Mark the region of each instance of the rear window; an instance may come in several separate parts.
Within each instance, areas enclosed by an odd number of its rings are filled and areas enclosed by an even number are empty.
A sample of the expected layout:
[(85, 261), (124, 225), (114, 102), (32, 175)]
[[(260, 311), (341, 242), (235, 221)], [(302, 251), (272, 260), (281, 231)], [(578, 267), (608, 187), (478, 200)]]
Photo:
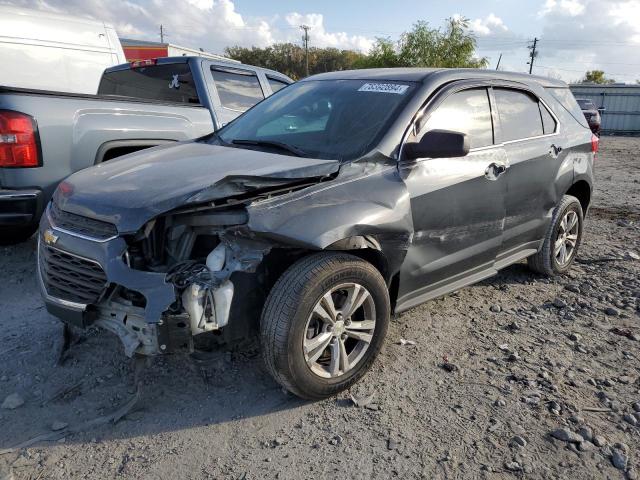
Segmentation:
[(104, 74), (101, 80), (98, 91), (98, 95), (113, 95), (171, 102), (196, 104), (200, 103), (191, 70), (187, 63), (157, 65), (110, 72)]
[(574, 119), (584, 127), (589, 128), (581, 109), (569, 88), (546, 88), (546, 91), (550, 93)]
[(229, 109), (237, 111), (244, 112), (263, 99), (264, 95), (258, 79), (254, 72), (236, 69), (216, 68), (212, 68), (212, 74), (222, 106)]

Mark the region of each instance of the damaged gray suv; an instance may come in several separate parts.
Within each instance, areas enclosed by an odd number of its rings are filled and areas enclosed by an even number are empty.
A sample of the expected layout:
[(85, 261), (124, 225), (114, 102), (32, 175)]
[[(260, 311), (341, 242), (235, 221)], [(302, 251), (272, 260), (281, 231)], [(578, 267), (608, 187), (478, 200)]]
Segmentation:
[(41, 289), (49, 312), (77, 327), (99, 326), (118, 335), (128, 356), (184, 352), (259, 335), (266, 368), (281, 385), (303, 398), (321, 399), (349, 387), (366, 373), (381, 348), (391, 315), (495, 274), (500, 269), (526, 258), (533, 270), (551, 276), (569, 270), (580, 244), (584, 217), (591, 198), (593, 161), (599, 142), (583, 124), (582, 114), (565, 83), (553, 79), (481, 70), (378, 69), (316, 75), (280, 90), (217, 132), (197, 140), (145, 150), (75, 173), (59, 186), (40, 224), (38, 256)]

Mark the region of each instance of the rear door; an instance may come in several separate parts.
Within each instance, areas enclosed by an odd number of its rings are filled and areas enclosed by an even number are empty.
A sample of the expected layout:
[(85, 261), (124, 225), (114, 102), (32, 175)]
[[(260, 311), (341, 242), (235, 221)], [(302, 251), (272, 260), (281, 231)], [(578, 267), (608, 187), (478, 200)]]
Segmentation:
[(505, 177), (507, 187), (506, 202), (506, 214), (502, 246), (498, 259), (499, 265), (510, 263), (518, 257), (523, 257), (537, 250), (540, 241), (544, 236), (549, 219), (556, 202), (555, 179), (565, 154), (559, 141), (558, 131), (559, 127), (558, 121), (547, 106), (531, 91), (518, 88), (497, 86), (492, 89), (499, 120), (497, 138), (504, 146), (510, 167)]
[(470, 140), (470, 154), (460, 158), (419, 159), (415, 161), (401, 161), (399, 169), (410, 195), (414, 232), (414, 236), (401, 270), (398, 300), (398, 309), (402, 310), (492, 274), (494, 262), (501, 245), (502, 227), (505, 215), (506, 183), (503, 176), (508, 161), (503, 147), (495, 142), (493, 132), (494, 117), (491, 108), (488, 87), (459, 89), (455, 87), (448, 89), (431, 103), (417, 127), (417, 133), (410, 135), (408, 141), (418, 141), (428, 130), (443, 129), (466, 133)]

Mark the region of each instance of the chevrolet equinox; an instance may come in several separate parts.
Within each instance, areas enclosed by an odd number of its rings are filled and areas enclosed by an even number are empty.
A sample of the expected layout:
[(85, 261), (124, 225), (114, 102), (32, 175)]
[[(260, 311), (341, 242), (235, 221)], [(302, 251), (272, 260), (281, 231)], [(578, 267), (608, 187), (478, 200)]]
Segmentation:
[(581, 111), (565, 82), (515, 73), (453, 69), (376, 69), (319, 74), (281, 89), (215, 133), (196, 140), (152, 148), (75, 173), (60, 184), (41, 221), (38, 243), (39, 281), (48, 311), (70, 324), (81, 327), (99, 326), (118, 335), (128, 356), (183, 352), (241, 340), (258, 333), (267, 370), (283, 387), (304, 398), (325, 398), (351, 386), (367, 372), (383, 344), (391, 315), (493, 275), (500, 269), (526, 258), (533, 271), (551, 276), (566, 272), (576, 257), (592, 192), (592, 168), (599, 141), (585, 125)]

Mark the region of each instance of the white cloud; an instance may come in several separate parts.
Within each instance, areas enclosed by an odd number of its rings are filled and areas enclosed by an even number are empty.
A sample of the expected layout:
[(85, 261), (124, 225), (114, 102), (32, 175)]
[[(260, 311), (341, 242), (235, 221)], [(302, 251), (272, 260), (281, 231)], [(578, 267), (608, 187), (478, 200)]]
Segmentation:
[(542, 13), (543, 28), (539, 45), (539, 56), (536, 62), (540, 67), (539, 72), (555, 70), (562, 73), (565, 79), (580, 79), (585, 71), (595, 69), (605, 70), (606, 75), (619, 81), (633, 81), (640, 78), (640, 58), (637, 53), (640, 46), (640, 0), (584, 0), (577, 5), (568, 5), (576, 2), (566, 0), (564, 6), (562, 1), (558, 2), (547, 0), (547, 4), (552, 4), (550, 10)]
[(199, 48), (218, 53), (222, 52), (225, 47), (234, 45), (263, 47), (276, 42), (289, 41), (300, 43), (300, 34), (296, 27), (303, 23), (311, 26), (310, 37), (312, 46), (368, 50), (374, 41), (366, 37), (339, 32), (330, 32), (325, 28), (323, 15), (315, 13), (308, 14), (292, 13), (285, 16), (286, 26), (279, 29), (276, 16), (267, 19), (246, 16), (237, 11), (233, 0), (9, 0), (8, 3), (19, 6), (59, 12), (79, 16), (86, 16), (113, 24), (120, 36), (149, 40), (159, 40), (159, 25), (163, 25), (167, 41), (192, 48)]
[(585, 4), (579, 0), (546, 0), (540, 15), (556, 14), (574, 17), (583, 14), (585, 10)]
[(501, 18), (492, 13), (483, 19), (475, 19), (470, 22), (470, 30), (478, 35), (483, 36), (499, 33), (508, 32), (508, 29)]
[(345, 49), (353, 49), (365, 52), (369, 50), (373, 45), (373, 40), (365, 36), (353, 35), (349, 35), (344, 32), (327, 32), (324, 26), (324, 19), (323, 15), (318, 13), (302, 14), (295, 12), (286, 15), (285, 20), (290, 26), (295, 27), (302, 25), (306, 25), (310, 27), (310, 45), (320, 47), (331, 47)]

